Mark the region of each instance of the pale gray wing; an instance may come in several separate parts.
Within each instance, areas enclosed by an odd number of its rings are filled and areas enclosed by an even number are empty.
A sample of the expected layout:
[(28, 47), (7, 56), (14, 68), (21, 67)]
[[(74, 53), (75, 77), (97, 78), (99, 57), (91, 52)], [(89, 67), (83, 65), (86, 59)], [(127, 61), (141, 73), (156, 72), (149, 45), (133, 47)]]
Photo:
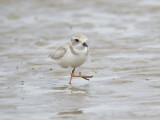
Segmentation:
[(65, 44), (64, 46), (62, 46), (59, 48), (58, 48), (56, 52), (50, 55), (48, 56), (53, 59), (57, 59), (62, 58), (65, 54), (67, 50), (67, 48)]

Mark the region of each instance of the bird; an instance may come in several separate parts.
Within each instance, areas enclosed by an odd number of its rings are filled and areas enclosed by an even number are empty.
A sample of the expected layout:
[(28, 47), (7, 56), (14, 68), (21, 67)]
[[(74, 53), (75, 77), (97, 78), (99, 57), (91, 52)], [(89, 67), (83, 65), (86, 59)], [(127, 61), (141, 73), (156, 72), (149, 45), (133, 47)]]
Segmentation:
[(88, 79), (94, 77), (92, 76), (82, 75), (80, 71), (78, 75), (75, 74), (75, 69), (83, 64), (87, 59), (89, 55), (89, 48), (87, 43), (88, 39), (87, 36), (81, 33), (77, 33), (75, 34), (71, 37), (71, 41), (67, 43), (66, 43), (58, 48), (55, 52), (50, 54), (49, 57), (52, 59), (58, 64), (62, 67), (65, 68), (71, 67), (72, 69), (70, 76), (69, 84), (71, 84), (72, 78), (75, 77), (80, 77), (86, 80), (90, 80)]

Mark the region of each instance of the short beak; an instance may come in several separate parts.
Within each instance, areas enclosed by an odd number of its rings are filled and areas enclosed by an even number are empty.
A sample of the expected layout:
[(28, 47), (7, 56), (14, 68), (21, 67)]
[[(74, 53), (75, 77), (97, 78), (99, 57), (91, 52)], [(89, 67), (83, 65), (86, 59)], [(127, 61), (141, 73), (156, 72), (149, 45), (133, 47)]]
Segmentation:
[(88, 46), (85, 41), (82, 45), (86, 47), (88, 47)]

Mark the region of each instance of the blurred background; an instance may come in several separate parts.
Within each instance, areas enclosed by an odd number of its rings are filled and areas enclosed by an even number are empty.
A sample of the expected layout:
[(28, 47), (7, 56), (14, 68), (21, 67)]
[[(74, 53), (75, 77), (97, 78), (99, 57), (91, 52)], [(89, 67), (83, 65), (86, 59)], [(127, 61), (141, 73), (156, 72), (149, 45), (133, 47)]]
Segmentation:
[[(69, 120), (91, 120), (95, 119), (118, 120), (158, 120), (160, 117), (160, 1), (158, 0), (71, 0), (0, 0), (0, 119), (3, 120), (60, 120), (64, 119)], [(90, 57), (86, 63), (76, 70), (77, 74), (80, 70), (84, 74), (95, 76), (90, 81), (86, 81), (80, 78), (74, 78), (71, 85), (68, 84), (70, 76), (70, 70), (62, 68), (55, 64), (48, 56), (48, 55), (56, 50), (58, 46), (70, 41), (71, 36), (77, 32), (83, 33), (87, 35), (89, 39), (90, 53)]]

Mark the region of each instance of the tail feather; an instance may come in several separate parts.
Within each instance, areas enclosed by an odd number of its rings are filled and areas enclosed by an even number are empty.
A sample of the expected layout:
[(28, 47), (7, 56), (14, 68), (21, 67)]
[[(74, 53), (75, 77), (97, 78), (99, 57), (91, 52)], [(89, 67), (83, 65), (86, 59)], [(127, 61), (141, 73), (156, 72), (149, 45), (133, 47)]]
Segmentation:
[(54, 54), (51, 54), (47, 57), (51, 57), (49, 58), (54, 59)]

